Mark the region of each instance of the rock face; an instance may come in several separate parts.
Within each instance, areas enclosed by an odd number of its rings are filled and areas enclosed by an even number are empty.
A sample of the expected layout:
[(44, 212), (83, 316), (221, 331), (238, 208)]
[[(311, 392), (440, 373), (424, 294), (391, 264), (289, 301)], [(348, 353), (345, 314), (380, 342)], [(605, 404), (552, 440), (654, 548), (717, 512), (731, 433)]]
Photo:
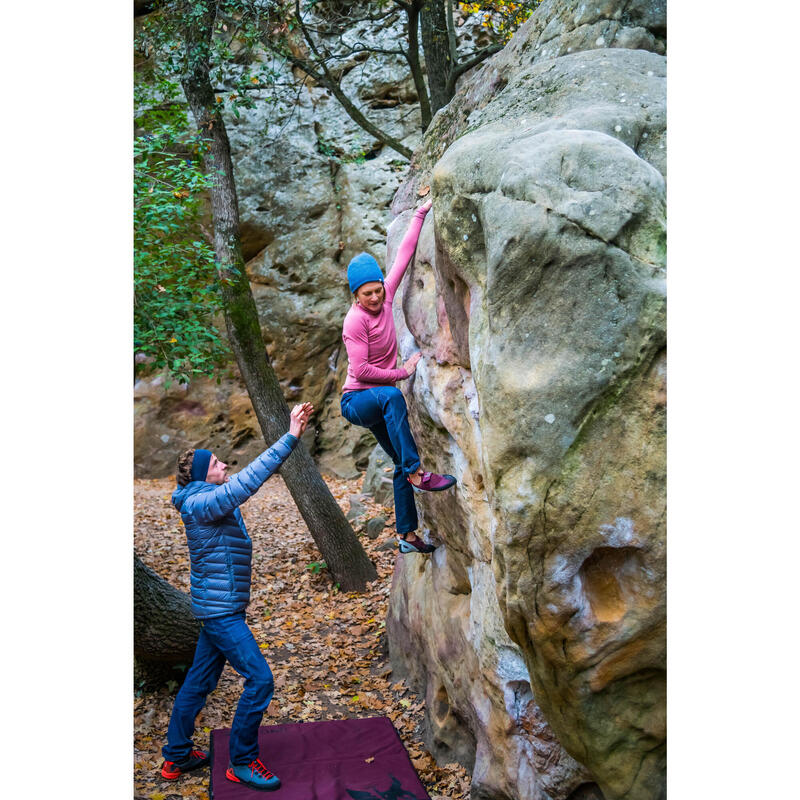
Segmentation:
[(210, 381), (198, 381), (189, 386), (172, 383), (167, 389), (162, 375), (145, 380), (138, 380), (134, 387), (134, 475), (165, 475), (175, 474), (177, 455), (187, 448), (202, 447), (219, 453), (235, 472), (244, 466), (264, 449), (263, 440), (253, 409), (246, 392), (233, 390), (234, 383), (229, 380), (218, 385)]
[(390, 257), (407, 223), (418, 192), (430, 184), (434, 203), (395, 309), (402, 359), (419, 347), (424, 356), (412, 381), (405, 382), (414, 433), (426, 467), (458, 476), (457, 491), (418, 497), (422, 528), (439, 547), (431, 557), (399, 556), (387, 624), (392, 660), (426, 695), (430, 744), (439, 757), (473, 765), (473, 797), (530, 800), (600, 797), (648, 800), (665, 796), (665, 588), (665, 13), (662, 2), (587, 3), (544, 2), (508, 46), (463, 85), (452, 102), (438, 114), (415, 157), (412, 174), (393, 198), (398, 217), (389, 230)]

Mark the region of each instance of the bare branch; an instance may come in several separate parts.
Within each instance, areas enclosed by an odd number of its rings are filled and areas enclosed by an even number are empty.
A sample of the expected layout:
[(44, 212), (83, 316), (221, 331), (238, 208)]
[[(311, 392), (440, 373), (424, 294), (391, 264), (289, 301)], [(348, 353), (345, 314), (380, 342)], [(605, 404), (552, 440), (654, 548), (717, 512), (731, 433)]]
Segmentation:
[(386, 49), (380, 48), (370, 45), (361, 45), (360, 42), (353, 45), (348, 45), (343, 42), (344, 47), (348, 48), (347, 54), (350, 55), (363, 52), (372, 53), (378, 53), (388, 55), (396, 55), (405, 56), (405, 52), (401, 49)]
[(498, 42), (490, 45), (475, 53), (470, 55), (465, 62), (456, 65), (453, 71), (453, 81), (470, 69), (477, 65), (495, 53), (503, 49), (504, 45)]
[[(289, 62), (300, 69), (333, 94), (351, 118), (363, 129), (369, 133), (375, 138), (410, 160), (412, 155), (412, 151), (396, 139), (380, 129), (366, 118), (351, 99), (342, 90), (338, 80), (332, 75), (325, 61), (321, 56), (315, 42), (306, 27), (300, 13), (299, 0), (295, 0), (295, 10), (298, 23), (301, 32), (316, 60), (314, 65), (290, 52), (282, 53)], [(273, 46), (268, 35), (262, 40), (266, 47), (272, 51)], [(321, 73), (315, 66), (321, 68)]]

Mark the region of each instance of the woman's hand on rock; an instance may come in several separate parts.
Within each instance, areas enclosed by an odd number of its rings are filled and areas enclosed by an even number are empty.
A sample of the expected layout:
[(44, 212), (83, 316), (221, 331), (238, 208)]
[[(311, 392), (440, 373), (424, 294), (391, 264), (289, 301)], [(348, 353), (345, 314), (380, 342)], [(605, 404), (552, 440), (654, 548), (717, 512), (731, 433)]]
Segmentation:
[(414, 354), (404, 363), (402, 367), (406, 372), (409, 377), (412, 373), (413, 374), (419, 361), (421, 357), (421, 351)]
[(429, 198), (420, 208), (420, 210), (425, 211), (426, 214), (431, 208), (432, 206), (432, 199)]
[(304, 403), (295, 405), (290, 414), (290, 422), (289, 433), (298, 438), (302, 435), (306, 428), (309, 420), (314, 411), (312, 403)]

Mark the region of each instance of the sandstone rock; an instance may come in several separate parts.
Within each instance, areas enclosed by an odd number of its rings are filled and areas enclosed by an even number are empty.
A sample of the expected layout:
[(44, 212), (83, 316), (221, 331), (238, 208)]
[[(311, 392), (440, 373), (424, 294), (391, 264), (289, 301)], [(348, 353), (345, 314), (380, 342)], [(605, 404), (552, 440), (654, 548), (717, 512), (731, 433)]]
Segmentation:
[(394, 499), (394, 490), (392, 477), (382, 477), (378, 486), (374, 492), (373, 497), (376, 502), (385, 507), (393, 507)]
[(386, 523), (385, 517), (376, 517), (369, 520), (366, 525), (366, 534), (369, 539), (375, 539), (379, 537), (383, 531)]
[(195, 381), (190, 386), (173, 383), (166, 389), (164, 376), (156, 375), (151, 378), (138, 380), (134, 387), (134, 476), (139, 477), (161, 477), (175, 473), (177, 456), (185, 449), (197, 447), (211, 449), (230, 465), (232, 471), (238, 471), (264, 450), (266, 446), (247, 393), (233, 379), (224, 379), (219, 385), (212, 381)]
[(606, 797), (655, 800), (665, 792), (665, 178), (665, 28), (661, 3), (609, 1), (590, 8), (576, 2), (545, 2), (502, 52), (462, 86), (451, 104), (438, 114), (414, 160), (415, 168), (392, 202), (400, 217), (388, 228), (390, 257), (405, 227), (419, 187), (430, 185), (435, 204), (394, 308), (402, 359), (418, 348), (424, 353), (414, 378), (405, 384), (412, 427), (426, 468), (454, 473), (460, 481), (455, 492), (418, 496), (422, 524), (440, 546), (429, 559), (398, 556), (387, 627), (394, 670), (407, 674), (426, 696), (430, 744), (440, 759), (473, 765), (473, 792), (483, 797), (548, 798)]
[(356, 495), (351, 495), (349, 498), (349, 508), (346, 514), (346, 517), (349, 522), (353, 523), (363, 518), (366, 514), (366, 509), (361, 501), (361, 497)]
[(393, 462), (380, 446), (376, 445), (371, 454), (369, 460), (362, 484), (362, 491), (366, 494), (371, 495), (376, 502), (382, 505), (393, 505), (393, 484), (392, 479), (394, 468)]

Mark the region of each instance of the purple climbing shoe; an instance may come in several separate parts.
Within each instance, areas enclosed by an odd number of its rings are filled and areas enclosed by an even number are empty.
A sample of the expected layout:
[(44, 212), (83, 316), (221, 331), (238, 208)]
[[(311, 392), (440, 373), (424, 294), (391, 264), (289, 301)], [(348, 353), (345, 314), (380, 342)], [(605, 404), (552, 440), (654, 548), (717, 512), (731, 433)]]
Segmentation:
[(430, 472), (423, 472), (420, 483), (416, 485), (412, 482), (409, 475), (408, 479), (415, 491), (433, 491), (431, 492), (443, 491), (455, 485), (457, 481), (454, 476), (447, 474), (442, 475)]
[(405, 540), (400, 537), (397, 537), (398, 547), (401, 553), (419, 553), (426, 554), (431, 553), (437, 548), (433, 545), (427, 544), (417, 536), (410, 540)]

